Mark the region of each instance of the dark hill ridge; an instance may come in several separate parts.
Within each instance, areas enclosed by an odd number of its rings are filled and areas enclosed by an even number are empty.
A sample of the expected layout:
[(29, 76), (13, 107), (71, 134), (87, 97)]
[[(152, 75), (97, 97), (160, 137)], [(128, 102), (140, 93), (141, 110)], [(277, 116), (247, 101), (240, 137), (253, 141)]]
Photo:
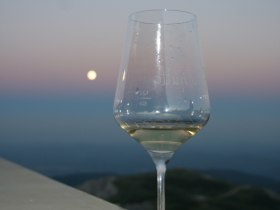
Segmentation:
[[(177, 210), (181, 209), (196, 210), (280, 210), (280, 197), (278, 193), (267, 189), (249, 186), (250, 185), (238, 185), (217, 179), (212, 176), (203, 174), (196, 172), (183, 169), (168, 170), (166, 178), (166, 210)], [(80, 189), (122, 206), (130, 210), (145, 210), (156, 209), (156, 178), (155, 173), (145, 173), (147, 174), (123, 176), (113, 176), (87, 181), (77, 187)]]
[(266, 188), (279, 192), (280, 192), (280, 181), (272, 178), (270, 178), (263, 176), (246, 173), (233, 170), (217, 170), (213, 169), (211, 170), (207, 170), (199, 171), (197, 172), (207, 174), (218, 179), (231, 182), (237, 184), (248, 185)]
[(104, 177), (111, 176), (115, 173), (76, 173), (78, 174), (61, 175), (57, 176), (53, 176), (52, 178), (67, 185), (74, 187), (79, 185), (89, 180), (92, 180)]
[[(264, 188), (270, 189), (274, 191), (280, 192), (280, 182), (279, 180), (275, 180), (264, 176), (256, 175), (248, 173), (232, 170), (210, 169), (212, 170), (196, 170), (197, 173), (211, 176), (212, 177), (221, 180), (227, 181), (236, 184), (247, 185)], [(89, 180), (96, 179), (109, 176), (120, 176), (122, 175), (116, 173), (110, 172), (106, 172), (102, 173), (82, 173), (63, 175), (51, 177), (54, 179), (65, 184), (69, 185), (74, 187), (83, 183)], [(173, 170), (168, 170), (168, 174)]]

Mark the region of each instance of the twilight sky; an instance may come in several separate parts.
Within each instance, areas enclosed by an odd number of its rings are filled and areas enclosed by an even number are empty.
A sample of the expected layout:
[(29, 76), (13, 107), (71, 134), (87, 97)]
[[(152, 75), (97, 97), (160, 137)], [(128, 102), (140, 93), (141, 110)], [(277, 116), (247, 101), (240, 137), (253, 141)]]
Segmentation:
[[(78, 0), (51, 0), (47, 1), (19, 0), (0, 0), (0, 94), (46, 94), (88, 93), (104, 91), (114, 92), (120, 61), (123, 42), (126, 30), (127, 16), (132, 12), (137, 10), (159, 8), (167, 8), (185, 10), (195, 13), (198, 17), (198, 26), (209, 86), (212, 94), (243, 94), (254, 95), (265, 94), (279, 95), (280, 85), (280, 23), (280, 1), (274, 0), (239, 0), (235, 1), (217, 0), (208, 1), (204, 0), (175, 0), (171, 1), (163, 0), (144, 0), (140, 1), (130, 0), (110, 1)], [(93, 82), (86, 80), (86, 72), (93, 68), (98, 72), (98, 79)]]
[[(115, 1), (99, 0), (0, 0), (0, 155), (44, 173), (65, 173), (79, 170), (136, 171), (153, 168), (151, 161), (143, 149), (118, 128), (112, 117), (112, 102), (117, 80), (128, 15), (137, 10), (163, 8), (185, 10), (195, 13), (198, 18), (198, 28), (210, 93), (211, 107), (211, 116), (208, 125), (191, 141), (177, 153), (172, 165), (196, 168), (223, 168), (240, 170), (269, 176), (279, 179), (280, 175), (279, 133), (280, 99), (280, 0), (121, 0)], [(97, 79), (92, 81), (87, 79), (87, 72), (93, 68), (97, 73)]]

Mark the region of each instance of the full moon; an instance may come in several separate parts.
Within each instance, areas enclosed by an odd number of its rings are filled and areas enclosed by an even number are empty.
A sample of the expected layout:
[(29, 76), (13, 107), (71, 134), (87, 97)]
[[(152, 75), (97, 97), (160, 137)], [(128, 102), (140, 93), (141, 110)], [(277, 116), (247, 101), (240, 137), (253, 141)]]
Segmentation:
[(97, 75), (96, 71), (92, 70), (90, 70), (89, 72), (88, 70), (87, 77), (89, 80), (95, 80), (97, 76)]

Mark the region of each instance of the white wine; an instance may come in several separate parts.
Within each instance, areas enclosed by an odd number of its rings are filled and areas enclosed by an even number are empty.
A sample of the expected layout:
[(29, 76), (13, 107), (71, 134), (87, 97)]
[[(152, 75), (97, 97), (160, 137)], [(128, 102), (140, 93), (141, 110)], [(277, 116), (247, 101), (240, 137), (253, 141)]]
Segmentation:
[(129, 135), (143, 145), (144, 148), (150, 152), (157, 153), (168, 153), (172, 152), (173, 153), (185, 142), (199, 132), (203, 125), (186, 125), (182, 126), (183, 125), (177, 126), (172, 127), (168, 126), (140, 126), (134, 127), (126, 126), (122, 126), (123, 129), (126, 130)]

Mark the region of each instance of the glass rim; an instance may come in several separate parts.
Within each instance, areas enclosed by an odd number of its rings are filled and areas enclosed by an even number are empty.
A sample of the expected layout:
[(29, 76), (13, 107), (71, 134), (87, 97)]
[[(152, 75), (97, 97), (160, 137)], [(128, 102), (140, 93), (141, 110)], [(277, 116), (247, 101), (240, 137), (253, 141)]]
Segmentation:
[[(150, 25), (159, 24), (166, 25), (181, 24), (186, 23), (195, 22), (197, 18), (195, 14), (194, 13), (182, 10), (170, 9), (151, 9), (149, 10), (142, 10), (136, 11), (132, 13), (128, 16), (130, 21), (134, 22), (138, 22), (144, 24), (152, 24)], [(151, 13), (152, 15), (152, 13), (156, 14), (157, 13), (165, 14), (170, 13), (168, 14), (174, 13), (182, 15), (181, 18), (177, 18), (176, 22), (175, 20), (168, 22), (153, 21), (151, 20), (149, 21), (144, 19), (146, 18), (142, 17), (141, 19), (140, 15), (144, 15), (146, 12), (146, 14)]]

